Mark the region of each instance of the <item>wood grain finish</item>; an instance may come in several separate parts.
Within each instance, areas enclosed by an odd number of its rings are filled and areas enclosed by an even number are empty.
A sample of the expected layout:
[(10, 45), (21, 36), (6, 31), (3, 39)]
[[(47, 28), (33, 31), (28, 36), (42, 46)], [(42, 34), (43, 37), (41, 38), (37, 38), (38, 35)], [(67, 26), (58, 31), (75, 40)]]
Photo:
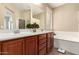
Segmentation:
[(26, 46), (25, 51), (26, 53), (24, 54), (31, 55), (36, 55), (37, 53), (37, 36), (32, 36), (34, 37), (30, 37), (26, 38), (25, 43), (25, 48)]
[(47, 54), (46, 53), (46, 34), (41, 34), (43, 35), (39, 35), (39, 50), (38, 48), (39, 55)]
[(39, 40), (44, 39), (46, 39), (46, 34), (43, 34), (39, 35)]
[(51, 33), (50, 44), (50, 48), (53, 49), (54, 49), (54, 35), (55, 34)]
[(2, 44), (2, 51), (3, 53), (1, 54), (6, 55), (22, 55), (23, 53), (23, 40), (19, 39), (21, 40), (16, 40), (4, 42)]
[(40, 44), (39, 47), (39, 51), (45, 47), (46, 47), (46, 43), (42, 43), (44, 44)]
[(0, 56), (2, 52), (1, 51), (1, 41), (0, 44)]
[(46, 33), (44, 34), (43, 34), (32, 36), (19, 38), (11, 40), (3, 41), (0, 42), (0, 51), (2, 54), (3, 55), (39, 55), (37, 54), (42, 55), (49, 53), (54, 46), (54, 42), (53, 33)]
[(48, 33), (47, 36), (47, 46), (46, 44), (47, 48), (47, 53), (48, 53), (53, 49), (54, 45), (54, 40), (53, 33)]
[(45, 55), (46, 53), (46, 47), (43, 48), (43, 49), (39, 51), (39, 55)]

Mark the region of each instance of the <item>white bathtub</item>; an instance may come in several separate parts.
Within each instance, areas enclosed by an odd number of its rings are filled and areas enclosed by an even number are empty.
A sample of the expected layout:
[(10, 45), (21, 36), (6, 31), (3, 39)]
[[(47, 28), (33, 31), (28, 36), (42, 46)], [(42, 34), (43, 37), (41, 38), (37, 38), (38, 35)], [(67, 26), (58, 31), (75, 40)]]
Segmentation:
[(55, 31), (56, 35), (55, 37), (54, 35), (55, 41), (55, 43), (54, 44), (56, 48), (61, 48), (66, 50), (70, 52), (75, 54), (79, 54), (79, 32), (67, 32), (59, 31)]

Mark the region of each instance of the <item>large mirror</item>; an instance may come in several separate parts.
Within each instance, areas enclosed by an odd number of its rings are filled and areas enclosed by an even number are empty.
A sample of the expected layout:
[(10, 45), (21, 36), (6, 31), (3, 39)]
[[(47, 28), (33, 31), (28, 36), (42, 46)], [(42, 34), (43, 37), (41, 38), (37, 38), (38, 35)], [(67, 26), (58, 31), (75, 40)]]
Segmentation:
[[(48, 8), (50, 7), (47, 8), (44, 4), (40, 3), (41, 4), (27, 3), (3, 3), (5, 4), (0, 4), (0, 20), (1, 18), (0, 23), (1, 21), (0, 25), (0, 29), (5, 29), (9, 30), (16, 29), (27, 29), (26, 26), (28, 23), (32, 23), (30, 24), (37, 23), (38, 24), (40, 29), (51, 29), (52, 28), (52, 24), (51, 21), (52, 23), (52, 11)], [(51, 27), (50, 25), (49, 27), (50, 23), (51, 25)], [(51, 14), (51, 18), (50, 16)]]
[[(42, 27), (42, 22), (44, 19), (44, 10), (41, 5), (38, 5), (30, 3), (22, 3), (24, 4), (20, 3), (22, 4), (15, 4), (15, 5), (20, 11), (20, 20), (18, 20), (19, 25), (18, 23), (18, 25), (19, 29), (27, 29), (26, 26), (28, 23), (32, 23), (30, 24), (37, 23), (41, 29)], [(20, 7), (20, 5), (21, 5), (21, 6)], [(44, 23), (43, 22), (43, 24), (44, 24)], [(24, 28), (24, 27), (25, 27), (26, 28)]]

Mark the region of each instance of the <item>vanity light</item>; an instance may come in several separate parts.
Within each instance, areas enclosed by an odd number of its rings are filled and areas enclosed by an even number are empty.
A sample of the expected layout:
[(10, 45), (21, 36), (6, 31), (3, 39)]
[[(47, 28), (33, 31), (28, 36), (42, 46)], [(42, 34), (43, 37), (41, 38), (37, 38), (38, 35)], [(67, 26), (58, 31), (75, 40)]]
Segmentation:
[(32, 3), (36, 5), (41, 5), (41, 3)]

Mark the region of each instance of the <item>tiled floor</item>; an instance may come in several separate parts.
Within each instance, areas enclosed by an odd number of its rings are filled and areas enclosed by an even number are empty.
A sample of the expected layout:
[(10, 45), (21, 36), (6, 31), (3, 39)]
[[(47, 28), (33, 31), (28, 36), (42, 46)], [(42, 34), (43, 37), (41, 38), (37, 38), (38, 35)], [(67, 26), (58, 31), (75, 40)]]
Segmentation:
[(56, 48), (50, 52), (49, 55), (76, 55), (72, 53), (65, 51), (67, 52), (63, 53), (58, 52)]

